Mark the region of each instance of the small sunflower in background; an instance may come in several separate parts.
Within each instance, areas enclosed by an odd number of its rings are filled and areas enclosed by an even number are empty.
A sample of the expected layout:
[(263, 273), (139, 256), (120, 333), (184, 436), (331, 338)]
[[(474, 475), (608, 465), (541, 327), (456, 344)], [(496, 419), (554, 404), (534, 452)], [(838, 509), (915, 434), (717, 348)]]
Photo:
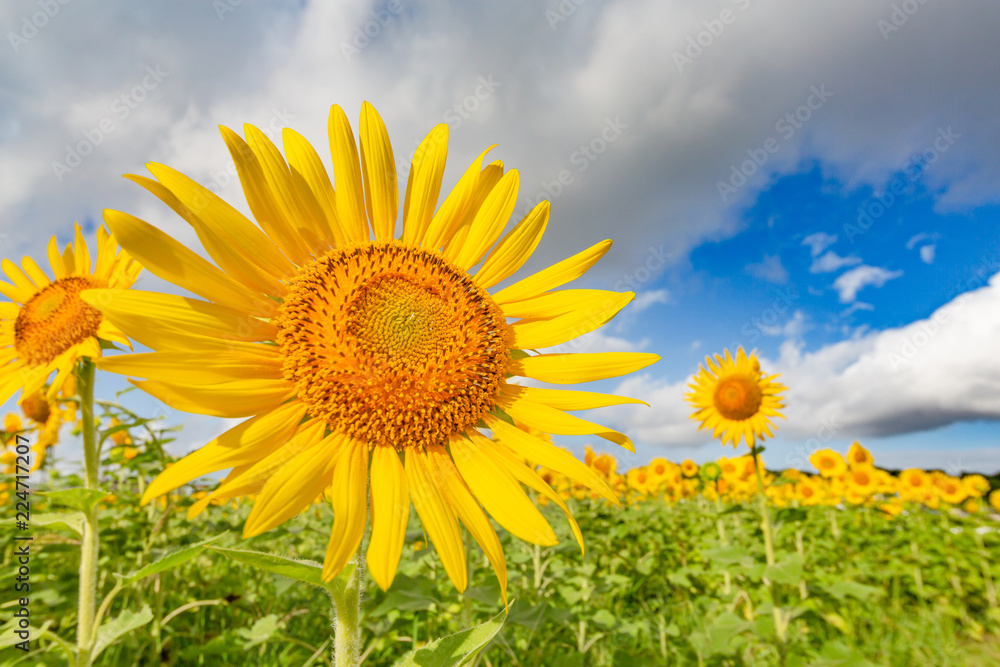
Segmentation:
[(695, 477), (699, 471), (699, 466), (694, 461), (687, 459), (681, 462), (680, 468), (684, 477), (689, 478)]
[(838, 478), (845, 473), (849, 469), (847, 463), (839, 453), (830, 449), (821, 449), (810, 455), (809, 459), (811, 464), (818, 469), (821, 476), (829, 479)]
[[(528, 486), (569, 512), (561, 498), (535, 473), (535, 463), (562, 474), (619, 503), (603, 475), (536, 434), (597, 435), (634, 451), (627, 436), (566, 412), (642, 401), (594, 393), (519, 386), (507, 380), (514, 375), (552, 384), (573, 384), (626, 375), (660, 359), (648, 353), (529, 354), (525, 351), (556, 346), (602, 326), (635, 297), (631, 292), (557, 289), (582, 275), (611, 248), (608, 240), (497, 291), (488, 291), (515, 274), (535, 250), (549, 219), (549, 201), (540, 202), (503, 236), (517, 198), (519, 174), (479, 155), (439, 206), (449, 136), (447, 124), (437, 125), (415, 151), (401, 208), (395, 161), (384, 122), (367, 101), (362, 108), (358, 146), (344, 110), (334, 105), (328, 120), (334, 182), (314, 148), (290, 128), (283, 132), (284, 154), (256, 127), (245, 125), (245, 138), (222, 127), (255, 223), (185, 175), (160, 164), (147, 165), (155, 179), (131, 176), (191, 224), (215, 265), (144, 221), (119, 211), (105, 211), (105, 219), (124, 247), (156, 275), (196, 294), (200, 299), (151, 292), (90, 290), (82, 297), (154, 353), (106, 358), (100, 368), (144, 379), (134, 384), (178, 410), (247, 420), (164, 471), (144, 492), (145, 503), (211, 471), (233, 469), (214, 492), (191, 507), (194, 515), (213, 500), (258, 494), (243, 531), (248, 538), (290, 520), (328, 488), (335, 515), (322, 576), (333, 579), (356, 553), (371, 518), (367, 567), (381, 589), (390, 587), (400, 559), (411, 501), (453, 584), (465, 590), (468, 571), (460, 520), (484, 550), (506, 595), (506, 567), (501, 543), (480, 504), (510, 533), (533, 544), (555, 545), (556, 535), (521, 487)], [(580, 530), (570, 516), (572, 529), (582, 547)]]
[(142, 268), (125, 252), (119, 250), (116, 242), (103, 227), (97, 230), (97, 258), (93, 263), (78, 223), (75, 227), (75, 239), (60, 252), (54, 236), (48, 245), (47, 254), (54, 278), (50, 278), (31, 257), (23, 257), (20, 267), (9, 259), (3, 259), (0, 267), (11, 283), (0, 280), (0, 292), (12, 301), (0, 303), (0, 403), (6, 402), (20, 387), (22, 392), (20, 401), (37, 394), (50, 382), (43, 398), (51, 402), (73, 380), (76, 361), (82, 357), (99, 358), (103, 341), (131, 346), (128, 338), (104, 317), (97, 308), (83, 301), (79, 295), (82, 291), (94, 288), (131, 288)]
[[(23, 434), (34, 434), (31, 448), (35, 455), (31, 468), (32, 471), (40, 469), (46, 461), (48, 449), (58, 443), (60, 431), (64, 423), (75, 423), (77, 413), (75, 401), (51, 400), (47, 399), (47, 391), (43, 389), (24, 398), (21, 403), (21, 409), (29, 424)], [(74, 391), (72, 382), (68, 382), (60, 393), (64, 399)]]
[(847, 462), (850, 468), (866, 467), (869, 468), (874, 467), (874, 459), (871, 453), (858, 442), (856, 440), (849, 448), (847, 456)]
[(773, 381), (778, 375), (763, 376), (755, 353), (747, 354), (739, 347), (735, 360), (725, 350), (725, 356), (706, 357), (705, 365), (699, 368), (699, 372), (689, 386), (692, 391), (686, 395), (687, 401), (697, 409), (690, 417), (701, 422), (699, 429), (713, 428), (713, 437), (737, 447), (742, 439), (751, 448), (765, 436), (773, 438), (771, 417), (783, 417), (779, 410), (784, 407), (779, 394), (787, 388)]

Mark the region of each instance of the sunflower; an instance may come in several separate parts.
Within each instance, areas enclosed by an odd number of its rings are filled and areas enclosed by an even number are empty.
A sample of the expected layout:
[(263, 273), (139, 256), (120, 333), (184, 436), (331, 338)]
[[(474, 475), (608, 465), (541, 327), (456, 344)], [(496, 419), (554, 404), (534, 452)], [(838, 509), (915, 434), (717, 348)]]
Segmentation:
[(1000, 489), (997, 489), (990, 492), (988, 496), (988, 501), (991, 507), (996, 510), (1000, 510)]
[(872, 470), (864, 467), (851, 469), (847, 474), (847, 487), (848, 491), (862, 496), (866, 499), (877, 491), (877, 480), (876, 476)]
[(815, 452), (810, 456), (810, 463), (817, 468), (822, 476), (828, 478), (834, 478), (838, 477), (846, 472), (848, 468), (846, 463), (839, 453), (829, 449), (823, 449)]
[(927, 473), (920, 469), (905, 469), (899, 475), (899, 491), (902, 498), (908, 501), (922, 501), (927, 493), (929, 488), (930, 481)]
[(755, 352), (748, 355), (739, 347), (735, 362), (727, 349), (724, 358), (720, 355), (706, 357), (705, 364), (689, 386), (692, 391), (686, 395), (687, 401), (697, 409), (690, 417), (702, 421), (698, 429), (713, 428), (713, 438), (721, 437), (723, 444), (730, 443), (736, 448), (742, 438), (751, 447), (764, 436), (773, 437), (770, 417), (782, 417), (779, 411), (783, 406), (779, 394), (786, 388), (772, 381), (778, 375), (763, 376)]
[(104, 227), (97, 229), (97, 265), (93, 265), (78, 223), (75, 227), (75, 240), (59, 252), (55, 236), (48, 242), (48, 257), (55, 280), (51, 279), (31, 257), (24, 257), (20, 267), (7, 258), (0, 265), (11, 283), (0, 281), (0, 292), (13, 301), (0, 303), (0, 403), (6, 402), (18, 389), (22, 389), (20, 402), (42, 390), (53, 371), (57, 374), (45, 392), (45, 399), (51, 401), (71, 381), (76, 362), (81, 357), (99, 358), (102, 351), (101, 341), (116, 342), (131, 346), (127, 337), (94, 306), (81, 299), (80, 292), (94, 288), (129, 288), (135, 281), (142, 268), (126, 253), (119, 250), (115, 241)]
[(680, 467), (684, 477), (690, 478), (695, 477), (699, 471), (699, 466), (693, 461), (689, 459), (683, 460)]
[[(35, 457), (31, 470), (33, 471), (41, 468), (46, 460), (48, 448), (57, 444), (61, 428), (64, 423), (75, 421), (75, 402), (68, 402), (66, 407), (58, 400), (48, 400), (45, 395), (45, 391), (41, 390), (24, 398), (21, 403), (22, 412), (28, 420), (29, 426), (24, 433), (33, 433), (35, 437), (32, 446)], [(65, 397), (69, 388), (65, 386), (61, 394)], [(73, 381), (66, 384), (73, 385)]]
[[(148, 164), (155, 179), (128, 176), (168, 204), (194, 228), (213, 264), (141, 219), (109, 210), (104, 217), (124, 247), (154, 273), (202, 298), (145, 292), (86, 291), (84, 298), (153, 352), (105, 359), (100, 368), (145, 379), (134, 383), (177, 410), (246, 420), (160, 474), (144, 492), (144, 503), (207, 473), (233, 468), (209, 499), (258, 494), (243, 530), (244, 537), (262, 534), (295, 516), (327, 488), (335, 514), (322, 574), (326, 581), (336, 576), (359, 548), (370, 516), (367, 569), (382, 590), (391, 586), (401, 554), (411, 501), (454, 586), (466, 589), (467, 567), (460, 520), (493, 564), (505, 596), (506, 566), (501, 544), (483, 508), (514, 536), (539, 545), (556, 544), (555, 533), (521, 488), (524, 483), (562, 508), (582, 549), (582, 537), (564, 502), (535, 471), (536, 464), (562, 474), (619, 503), (603, 477), (567, 452), (517, 426), (563, 435), (595, 434), (634, 451), (627, 436), (564, 412), (642, 401), (594, 393), (519, 386), (507, 380), (513, 376), (561, 385), (622, 376), (659, 360), (651, 353), (529, 354), (524, 351), (555, 346), (602, 326), (635, 297), (631, 292), (556, 289), (583, 274), (611, 248), (607, 240), (498, 291), (488, 291), (514, 274), (535, 250), (549, 218), (549, 202), (540, 202), (501, 239), (517, 198), (518, 172), (478, 156), (438, 207), (447, 149), (448, 125), (437, 125), (415, 151), (402, 204), (400, 234), (395, 233), (400, 205), (395, 162), (384, 122), (367, 102), (360, 113), (360, 154), (344, 110), (334, 105), (328, 119), (334, 183), (316, 151), (301, 135), (287, 128), (283, 133), (284, 154), (256, 127), (245, 125), (245, 138), (221, 127), (256, 225), (210, 191), (167, 166)], [(191, 506), (192, 517), (207, 506), (208, 497)]]
[(864, 467), (874, 467), (874, 459), (870, 452), (856, 441), (849, 448), (847, 459), (847, 463), (851, 468)]

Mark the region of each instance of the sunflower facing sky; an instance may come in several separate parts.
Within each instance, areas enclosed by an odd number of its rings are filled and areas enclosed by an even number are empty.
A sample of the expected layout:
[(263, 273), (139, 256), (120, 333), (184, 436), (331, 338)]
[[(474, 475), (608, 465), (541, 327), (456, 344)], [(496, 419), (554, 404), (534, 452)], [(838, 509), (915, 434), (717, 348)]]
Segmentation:
[(564, 509), (582, 549), (582, 536), (561, 498), (536, 474), (534, 464), (562, 473), (617, 503), (604, 478), (567, 452), (513, 424), (551, 434), (595, 434), (632, 450), (625, 435), (564, 412), (642, 401), (597, 393), (517, 386), (512, 377), (565, 385), (620, 376), (653, 364), (660, 357), (643, 353), (531, 354), (525, 351), (557, 345), (602, 326), (635, 297), (633, 293), (559, 288), (583, 274), (611, 248), (607, 240), (498, 291), (488, 291), (515, 273), (536, 248), (549, 218), (549, 202), (541, 202), (501, 238), (517, 199), (518, 173), (479, 155), (438, 206), (447, 149), (448, 125), (437, 125), (415, 151), (402, 204), (400, 233), (396, 167), (386, 128), (372, 105), (363, 104), (359, 129), (360, 153), (345, 113), (336, 105), (328, 116), (333, 183), (313, 146), (290, 128), (283, 131), (284, 156), (258, 128), (245, 125), (245, 138), (222, 128), (256, 225), (210, 191), (166, 165), (147, 165), (156, 180), (130, 175), (191, 224), (215, 265), (140, 219), (109, 209), (104, 217), (121, 244), (155, 274), (196, 294), (201, 299), (148, 292), (89, 290), (82, 297), (152, 352), (103, 359), (101, 369), (144, 379), (134, 383), (178, 410), (246, 420), (166, 470), (145, 491), (143, 503), (210, 472), (233, 468), (214, 492), (191, 509), (195, 515), (211, 501), (258, 493), (243, 533), (248, 537), (268, 531), (299, 513), (326, 490), (335, 516), (322, 574), (328, 580), (337, 575), (358, 549), (370, 515), (369, 571), (383, 590), (391, 585), (402, 550), (411, 501), (454, 586), (464, 591), (468, 578), (460, 520), (491, 560), (505, 596), (506, 564), (499, 540), (483, 509), (512, 534), (535, 544), (554, 545), (556, 535), (521, 487), (532, 488)]
[(72, 378), (76, 362), (81, 357), (97, 358), (101, 356), (101, 340), (130, 345), (128, 338), (95, 308), (82, 300), (79, 293), (92, 288), (129, 288), (143, 268), (118, 247), (117, 243), (103, 227), (97, 230), (97, 258), (93, 264), (78, 223), (75, 227), (75, 239), (60, 252), (55, 237), (50, 240), (47, 253), (54, 280), (30, 257), (24, 257), (20, 267), (7, 258), (2, 261), (2, 269), (11, 283), (0, 281), (0, 292), (12, 301), (0, 303), (0, 403), (6, 402), (18, 389), (23, 389), (19, 402), (42, 391), (54, 370), (56, 374), (45, 392), (45, 399), (52, 401)]
[(721, 355), (709, 356), (689, 386), (692, 391), (686, 395), (687, 401), (697, 409), (690, 417), (700, 421), (699, 429), (712, 428), (714, 438), (721, 438), (723, 444), (731, 443), (736, 448), (743, 439), (752, 449), (758, 439), (763, 440), (763, 436), (773, 437), (770, 417), (782, 417), (779, 411), (783, 406), (779, 394), (786, 390), (784, 386), (773, 381), (778, 375), (763, 376), (755, 352), (748, 355), (740, 347), (734, 361), (726, 349), (724, 359)]

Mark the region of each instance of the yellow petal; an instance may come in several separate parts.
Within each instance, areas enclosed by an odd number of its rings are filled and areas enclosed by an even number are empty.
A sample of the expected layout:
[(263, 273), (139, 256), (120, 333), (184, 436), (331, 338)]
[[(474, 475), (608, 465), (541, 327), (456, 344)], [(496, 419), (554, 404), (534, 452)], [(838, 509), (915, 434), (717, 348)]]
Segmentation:
[(502, 304), (501, 309), (506, 317), (517, 318), (530, 318), (539, 319), (550, 318), (580, 309), (589, 310), (609, 299), (614, 298), (622, 293), (607, 290), (585, 289), (570, 289), (548, 292), (533, 298)]
[(296, 270), (271, 239), (235, 209), (216, 195), (179, 172), (163, 165), (149, 163), (147, 167), (160, 182), (132, 174), (126, 177), (145, 188), (164, 202), (193, 227), (207, 252), (220, 267), (242, 283), (269, 294), (280, 295), (284, 293), (281, 280), (294, 275)]
[(482, 162), (485, 156), (495, 145), (488, 148), (471, 164), (434, 215), (423, 240), (420, 246), (436, 250), (440, 249), (451, 236), (462, 222), (476, 193), (476, 188), (482, 169)]
[(340, 434), (332, 434), (301, 452), (278, 469), (272, 477), (264, 484), (244, 525), (243, 538), (249, 538), (267, 531), (285, 522), (309, 506), (331, 483), (334, 461), (346, 437)]
[(467, 271), (477, 264), (499, 237), (511, 216), (516, 200), (519, 183), (519, 172), (515, 169), (505, 174), (491, 191), (477, 212), (469, 229), (468, 236), (454, 261), (463, 271)]
[(512, 374), (555, 384), (572, 384), (616, 377), (637, 371), (656, 362), (660, 359), (659, 355), (649, 353), (606, 352), (598, 353), (543, 354), (515, 360), (509, 369)]
[(278, 380), (239, 380), (209, 385), (186, 385), (153, 381), (132, 381), (133, 384), (174, 408), (188, 412), (228, 418), (246, 417), (271, 410), (295, 395), (295, 386), (283, 379)]
[(635, 453), (634, 447), (628, 437), (619, 432), (601, 425), (567, 414), (563, 411), (522, 398), (511, 399), (502, 396), (498, 403), (514, 420), (525, 424), (537, 430), (562, 435), (586, 435), (595, 434)]
[(532, 298), (569, 282), (584, 274), (592, 266), (609, 250), (612, 244), (611, 240), (605, 240), (569, 258), (549, 267), (510, 286), (493, 295), (494, 301), (501, 305), (510, 302)]
[(67, 276), (68, 272), (57, 244), (56, 238), (54, 235), (50, 240), (47, 249), (47, 255), (56, 279), (60, 279)]
[(187, 384), (209, 384), (242, 379), (279, 379), (283, 377), (282, 361), (275, 347), (259, 345), (262, 354), (249, 354), (244, 351), (220, 351), (208, 356), (201, 352), (189, 352), (167, 351), (105, 357), (96, 364), (101, 370), (170, 383)]
[(356, 552), (363, 536), (367, 519), (367, 480), (369, 453), (367, 444), (346, 438), (342, 445), (343, 449), (337, 460), (330, 491), (334, 515), (334, 522), (323, 566), (322, 579), (328, 581), (336, 577)]
[(456, 434), (449, 438), (450, 451), (463, 478), (477, 499), (495, 520), (509, 532), (523, 540), (536, 544), (547, 546), (557, 544), (558, 540), (551, 527), (532, 502), (528, 499), (517, 480), (504, 468), (498, 465), (482, 451), (476, 442)]
[(451, 581), (460, 592), (464, 591), (467, 585), (467, 572), (464, 545), (458, 521), (452, 508), (443, 494), (438, 482), (439, 472), (433, 468), (427, 453), (414, 449), (406, 451), (405, 469), (412, 500), (424, 529), (434, 546)]
[(472, 223), (486, 199), (503, 176), (503, 163), (499, 159), (487, 165), (478, 176), (470, 199), (463, 216), (447, 239), (443, 253), (446, 258), (453, 261), (462, 251), (471, 229)]
[(37, 286), (33, 283), (17, 265), (9, 259), (4, 258), (0, 264), (4, 272), (23, 295), (29, 292), (33, 295), (38, 290)]
[(259, 162), (273, 202), (276, 206), (290, 238), (296, 245), (301, 257), (306, 258), (324, 252), (328, 247), (325, 225), (321, 222), (318, 204), (312, 198), (310, 191), (298, 192), (293, 183), (290, 169), (277, 148), (264, 133), (252, 125), (248, 124), (244, 126), (247, 143)]
[(300, 265), (307, 261), (309, 255), (301, 238), (286, 217), (269, 182), (265, 170), (268, 166), (278, 169), (277, 165), (262, 165), (258, 157), (250, 147), (237, 133), (226, 127), (219, 126), (236, 167), (241, 184), (253, 217), (270, 238), (292, 262)]
[(491, 415), (488, 415), (483, 419), (499, 440), (525, 459), (564, 474), (603, 496), (616, 505), (620, 504), (618, 499), (605, 482), (596, 472), (577, 459), (570, 453), (534, 436)]
[(376, 240), (382, 241), (394, 238), (399, 196), (395, 162), (387, 130), (382, 119), (371, 104), (363, 102), (359, 134), (361, 148), (361, 166), (364, 177), (364, 186), (366, 209)]
[(240, 310), (251, 311), (261, 296), (256, 297), (234, 279), (161, 231), (134, 216), (112, 210), (105, 210), (105, 219), (121, 244), (152, 273), (211, 301)]
[(262, 459), (280, 447), (295, 434), (306, 411), (305, 405), (297, 401), (292, 401), (273, 410), (245, 421), (226, 432), (167, 468), (151, 482), (143, 494), (141, 504), (145, 504), (155, 497), (171, 491), (194, 479), (206, 474), (230, 467), (236, 467)]
[(618, 294), (611, 294), (599, 303), (587, 308), (582, 307), (561, 315), (545, 319), (522, 320), (511, 325), (511, 330), (514, 334), (514, 345), (519, 349), (537, 349), (558, 345), (581, 336), (602, 326), (612, 319), (617, 313), (636, 297), (633, 292)]
[(489, 288), (505, 279), (517, 271), (532, 254), (540, 241), (545, 230), (550, 215), (550, 206), (548, 201), (542, 201), (529, 212), (497, 245), (487, 258), (475, 277), (477, 284), (485, 288)]
[(38, 288), (43, 288), (49, 285), (50, 281), (48, 277), (45, 273), (31, 257), (26, 256), (22, 258), (22, 267), (25, 273)]
[(272, 340), (276, 337), (277, 329), (275, 325), (224, 306), (180, 296), (135, 290), (107, 289), (91, 289), (80, 293), (83, 300), (101, 311), (130, 337), (146, 345), (144, 334), (151, 323), (162, 330), (176, 331), (237, 341), (255, 341)]
[(337, 217), (350, 243), (361, 243), (368, 240), (369, 236), (358, 154), (352, 129), (345, 114), (339, 105), (332, 106), (328, 121), (328, 130), (335, 183)]
[(506, 563), (502, 547), (493, 527), (467, 486), (445, 448), (439, 445), (427, 447), (427, 455), (431, 469), (436, 471), (439, 482), (443, 488), (444, 495), (470, 533), (483, 550), (494, 569), (500, 585), (502, 601), (507, 605), (507, 580)]
[(564, 390), (507, 385), (503, 390), (506, 394), (516, 397), (522, 397), (536, 403), (543, 404), (561, 410), (585, 410), (623, 404), (648, 404), (639, 399), (592, 392)]
[(488, 440), (480, 434), (473, 433), (473, 441), (480, 443), (482, 451), (495, 462), (503, 467), (520, 482), (539, 493), (545, 496), (562, 510), (568, 519), (572, 531), (581, 549), (581, 555), (585, 551), (582, 533), (577, 523), (562, 498), (532, 469), (525, 465), (522, 459), (502, 443), (495, 443)]
[(410, 497), (404, 468), (396, 451), (392, 447), (375, 446), (371, 456), (371, 507), (372, 529), (367, 554), (368, 569), (376, 583), (385, 591), (390, 587), (394, 578), (403, 547), (410, 510)]
[(290, 128), (283, 128), (283, 140), (286, 157), (293, 176), (301, 185), (309, 190), (322, 215), (327, 235), (333, 245), (339, 246), (346, 245), (346, 234), (341, 228), (336, 214), (334, 189), (324, 165), (312, 145), (302, 136)]
[(74, 258), (76, 271), (76, 275), (91, 275), (92, 263), (85, 239), (83, 237), (80, 225), (76, 222), (75, 227), (74, 250)]
[(444, 172), (448, 145), (448, 125), (443, 123), (435, 126), (416, 149), (410, 167), (404, 201), (402, 241), (410, 245), (420, 245), (423, 241), (436, 207)]

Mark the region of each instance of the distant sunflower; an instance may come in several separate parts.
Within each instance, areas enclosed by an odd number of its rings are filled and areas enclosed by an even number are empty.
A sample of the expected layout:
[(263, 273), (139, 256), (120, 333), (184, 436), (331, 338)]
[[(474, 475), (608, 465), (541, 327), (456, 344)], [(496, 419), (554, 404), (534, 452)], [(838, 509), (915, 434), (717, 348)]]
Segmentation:
[(763, 376), (755, 352), (748, 355), (739, 347), (735, 362), (727, 349), (724, 357), (715, 354), (714, 362), (710, 355), (690, 386), (692, 391), (686, 395), (686, 400), (698, 409), (690, 416), (701, 422), (699, 429), (713, 428), (713, 437), (722, 439), (723, 444), (731, 443), (735, 448), (742, 439), (751, 447), (764, 436), (773, 437), (770, 417), (782, 417), (779, 410), (784, 407), (779, 396), (785, 387), (773, 381), (778, 375)]
[(20, 267), (7, 258), (2, 261), (2, 269), (11, 283), (0, 281), (0, 292), (13, 301), (0, 304), (0, 403), (6, 402), (20, 387), (22, 391), (20, 401), (41, 391), (52, 374), (56, 373), (43, 397), (50, 402), (72, 380), (75, 364), (80, 357), (101, 357), (101, 340), (130, 345), (128, 338), (93, 306), (80, 299), (81, 291), (96, 288), (129, 288), (135, 281), (142, 268), (126, 253), (118, 250), (116, 242), (103, 227), (97, 230), (97, 256), (94, 265), (77, 223), (74, 243), (69, 243), (61, 253), (54, 236), (50, 241), (47, 254), (55, 279), (50, 278), (31, 257), (24, 257)]
[(864, 467), (874, 467), (874, 459), (870, 452), (856, 441), (855, 441), (848, 450), (847, 459), (847, 463), (851, 468)]
[(814, 452), (809, 459), (813, 466), (817, 468), (822, 476), (828, 478), (835, 478), (840, 476), (846, 472), (848, 468), (847, 464), (838, 452), (828, 449), (824, 449)]
[[(144, 221), (109, 210), (104, 217), (123, 245), (155, 274), (203, 298), (144, 292), (87, 292), (83, 297), (153, 352), (105, 359), (100, 368), (146, 379), (135, 384), (179, 410), (247, 420), (164, 471), (144, 492), (144, 503), (207, 473), (233, 468), (212, 494), (191, 507), (195, 515), (213, 499), (259, 494), (243, 529), (246, 538), (268, 531), (301, 512), (326, 488), (335, 512), (322, 577), (335, 577), (359, 548), (371, 512), (368, 570), (383, 590), (391, 586), (401, 554), (411, 501), (452, 582), (461, 591), (467, 586), (466, 554), (459, 522), (463, 522), (491, 561), (505, 596), (506, 568), (501, 544), (480, 504), (510, 533), (534, 544), (556, 544), (555, 533), (521, 488), (528, 485), (569, 513), (563, 501), (535, 471), (536, 464), (567, 476), (618, 503), (602, 475), (533, 432), (598, 435), (632, 450), (625, 435), (564, 412), (642, 401), (600, 394), (519, 386), (507, 381), (512, 375), (562, 385), (621, 376), (652, 364), (660, 357), (641, 353), (529, 354), (524, 351), (555, 346), (604, 325), (635, 295), (598, 290), (555, 290), (586, 272), (612, 245), (607, 240), (494, 293), (487, 291), (514, 274), (535, 250), (549, 219), (549, 202), (540, 202), (501, 239), (517, 199), (518, 173), (497, 161), (483, 167), (484, 150), (438, 207), (447, 150), (448, 125), (437, 125), (415, 151), (403, 200), (401, 235), (396, 235), (399, 200), (395, 162), (385, 125), (371, 104), (362, 105), (359, 152), (346, 114), (336, 105), (328, 116), (334, 183), (314, 148), (290, 128), (283, 131), (284, 154), (256, 127), (245, 125), (246, 139), (222, 127), (250, 209), (259, 227), (211, 192), (168, 166), (148, 165), (156, 180), (130, 175), (192, 224), (214, 265)], [(570, 517), (572, 529), (583, 547), (579, 529)]]
[(699, 466), (693, 461), (689, 459), (685, 459), (681, 464), (680, 468), (684, 477), (691, 478), (696, 476), (699, 471)]

